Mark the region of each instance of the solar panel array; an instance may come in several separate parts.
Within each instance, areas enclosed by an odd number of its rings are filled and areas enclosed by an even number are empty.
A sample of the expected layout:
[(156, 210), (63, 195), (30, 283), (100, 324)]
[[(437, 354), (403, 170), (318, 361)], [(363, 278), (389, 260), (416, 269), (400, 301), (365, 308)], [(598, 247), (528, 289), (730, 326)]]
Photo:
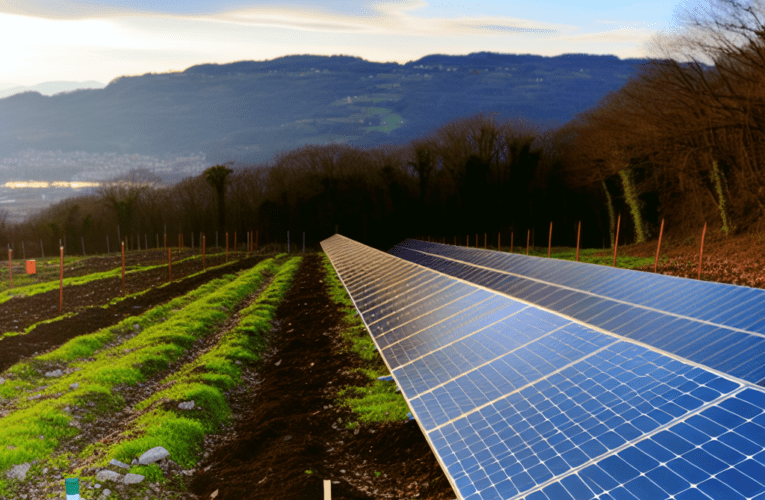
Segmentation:
[[(584, 499), (765, 499), (765, 391), (731, 374), (735, 369), (717, 371), (612, 330), (557, 311), (547, 297), (555, 294), (586, 293), (606, 297), (589, 266), (580, 285), (592, 287), (573, 290), (575, 282), (567, 275), (584, 265), (545, 271), (546, 284), (538, 284), (544, 265), (533, 272), (526, 255), (511, 264), (531, 274), (524, 276), (508, 264), (501, 273), (454, 261), (449, 248), (434, 249), (408, 241), (386, 254), (337, 235), (321, 243), (460, 499), (527, 498), (531, 500)], [(532, 293), (511, 295), (508, 288), (491, 288), (509, 278), (531, 280), (525, 288), (543, 286)], [(652, 308), (650, 314), (670, 314), (666, 322), (676, 321), (677, 311)], [(617, 305), (639, 307), (624, 290)], [(710, 295), (708, 309), (718, 305)], [(658, 321), (654, 332), (665, 327)]]
[(391, 254), (451, 276), (516, 297), (591, 325), (643, 343), (753, 383), (762, 383), (765, 375), (765, 290), (718, 283), (707, 282), (581, 263), (407, 240), (391, 250)]

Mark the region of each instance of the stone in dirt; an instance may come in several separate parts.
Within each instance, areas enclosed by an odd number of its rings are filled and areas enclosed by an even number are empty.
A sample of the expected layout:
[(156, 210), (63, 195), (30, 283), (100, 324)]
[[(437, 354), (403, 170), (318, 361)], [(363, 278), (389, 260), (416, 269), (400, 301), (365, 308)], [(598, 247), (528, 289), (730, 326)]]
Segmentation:
[(96, 474), (96, 480), (101, 481), (108, 481), (106, 480), (118, 482), (122, 480), (122, 475), (116, 472), (109, 470), (104, 469), (100, 471)]
[(140, 465), (148, 465), (158, 461), (165, 458), (169, 456), (169, 452), (163, 447), (159, 446), (151, 449), (147, 451), (139, 457), (138, 461)]
[(15, 465), (10, 471), (6, 472), (6, 477), (9, 479), (17, 479), (23, 482), (26, 478), (26, 476), (32, 465), (28, 463), (23, 463), (25, 464)]
[(112, 465), (125, 469), (129, 469), (130, 467), (129, 465), (121, 462), (115, 459), (113, 459), (110, 461), (110, 465)]
[(102, 494), (104, 498), (105, 497), (109, 497), (111, 493), (111, 490), (107, 489), (105, 489)]
[(194, 408), (196, 403), (192, 400), (193, 401), (183, 402), (178, 405), (178, 408), (184, 410), (190, 410)]
[(71, 390), (72, 389), (77, 389), (79, 387), (79, 383), (74, 383), (69, 386)]
[(5, 379), (1, 377), (0, 378), (0, 385), (4, 384), (5, 383)]
[(145, 476), (136, 474), (129, 473), (125, 475), (124, 480), (124, 484), (137, 484), (142, 482), (145, 478)]
[(59, 377), (63, 375), (63, 373), (61, 369), (57, 369), (57, 370), (46, 372), (45, 375), (47, 377)]

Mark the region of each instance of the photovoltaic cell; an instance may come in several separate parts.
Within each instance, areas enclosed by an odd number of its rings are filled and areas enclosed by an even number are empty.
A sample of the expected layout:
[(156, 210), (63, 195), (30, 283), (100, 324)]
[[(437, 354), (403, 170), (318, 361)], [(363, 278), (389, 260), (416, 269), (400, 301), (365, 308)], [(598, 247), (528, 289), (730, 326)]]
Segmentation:
[[(711, 324), (628, 303), (615, 297), (597, 297), (582, 289), (571, 290), (550, 282), (540, 283), (525, 276), (503, 274), (427, 255), (429, 270), (439, 277), (426, 282), (414, 271), (390, 274), (397, 264), (406, 262), (337, 235), (321, 243), (343, 282), (345, 273), (352, 274), (359, 299), (370, 305), (358, 311), (460, 499), (682, 499), (765, 498), (765, 391), (745, 382), (763, 374), (763, 338), (720, 324)], [(396, 293), (387, 288), (363, 286), (362, 263), (375, 284), (395, 282)], [(505, 258), (470, 249), (469, 255), (497, 264)], [(609, 290), (623, 298), (638, 296), (616, 282)], [(481, 283), (472, 284), (442, 275), (444, 268)], [(565, 262), (554, 266), (562, 272), (548, 274), (561, 281), (568, 269)], [(724, 367), (723, 373), (742, 373), (734, 377), (709, 371), (702, 366)], [(535, 276), (546, 276), (543, 262), (533, 264)], [(628, 279), (632, 286), (648, 286), (650, 279)], [(512, 293), (486, 290), (513, 290), (532, 300), (519, 301)], [(686, 361), (663, 353), (684, 352)], [(425, 259), (415, 251), (409, 263)], [(525, 256), (509, 256), (521, 264)], [(598, 283), (582, 279), (590, 288)], [(658, 351), (632, 340), (663, 349)]]

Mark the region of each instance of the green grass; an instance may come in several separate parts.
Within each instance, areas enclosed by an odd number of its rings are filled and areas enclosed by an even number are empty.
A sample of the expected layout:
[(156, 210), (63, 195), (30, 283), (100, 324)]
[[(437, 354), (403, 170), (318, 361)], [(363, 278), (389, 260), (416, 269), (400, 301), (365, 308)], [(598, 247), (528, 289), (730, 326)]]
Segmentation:
[[(12, 377), (0, 390), (16, 389), (16, 410), (0, 420), (0, 443), (14, 446), (13, 451), (6, 446), (0, 447), (0, 472), (16, 464), (49, 457), (63, 441), (73, 438), (79, 431), (68, 425), (72, 417), (62, 410), (67, 406), (80, 406), (94, 413), (112, 411), (124, 404), (120, 397), (112, 395), (112, 388), (121, 384), (133, 385), (144, 381), (176, 360), (199, 338), (211, 332), (228, 317), (236, 304), (258, 289), (268, 273), (274, 269), (275, 263), (270, 259), (240, 273), (238, 277), (230, 276), (204, 285), (203, 292), (184, 304), (181, 309), (168, 317), (169, 310), (164, 305), (140, 316), (123, 320), (117, 327), (131, 329), (134, 323), (146, 326), (140, 333), (119, 345), (95, 353), (113, 338), (114, 332), (108, 330), (74, 339), (52, 353), (37, 358), (31, 362), (20, 363), (8, 370)], [(79, 370), (58, 378), (46, 380), (47, 387), (36, 392), (50, 398), (46, 400), (29, 400), (27, 391), (19, 391), (18, 381), (35, 387), (42, 379), (44, 362), (54, 360), (73, 360), (85, 356), (96, 358), (71, 363), (70, 367)], [(0, 473), (0, 494), (7, 489), (8, 483)], [(170, 302), (177, 307), (189, 298), (185, 297)], [(192, 426), (181, 430), (193, 433), (196, 428)], [(80, 385), (72, 390), (69, 385), (76, 382)], [(173, 424), (169, 424), (161, 432), (174, 428)]]
[[(100, 450), (101, 463), (105, 464), (112, 458), (128, 462), (148, 449), (158, 446), (165, 447), (177, 463), (192, 468), (197, 462), (197, 452), (201, 451), (204, 435), (221, 431), (221, 425), (230, 421), (231, 411), (226, 402), (224, 392), (241, 383), (242, 367), (236, 362), (247, 363), (259, 361), (268, 343), (265, 335), (271, 328), (271, 322), (275, 317), (277, 307), (290, 285), (302, 258), (295, 256), (282, 266), (269, 285), (252, 304), (240, 311), (240, 320), (237, 326), (225, 334), (212, 349), (166, 378), (160, 383), (171, 386), (156, 393), (135, 406), (135, 410), (146, 411), (123, 435), (127, 439), (116, 445)], [(200, 411), (169, 410), (156, 407), (156, 402), (169, 401), (176, 407), (178, 402), (193, 401), (204, 409)], [(86, 450), (82, 456), (89, 456), (94, 450)]]
[[(580, 249), (578, 261), (588, 263), (609, 266), (613, 266), (613, 250), (605, 249)], [(630, 257), (617, 252), (617, 267), (627, 269), (635, 269), (647, 266), (652, 266), (654, 263), (654, 258), (650, 257)], [(550, 258), (575, 261), (576, 259), (576, 248), (566, 247), (551, 247)], [(529, 252), (529, 256), (542, 257), (547, 259), (547, 247), (530, 247)], [(514, 253), (526, 255), (525, 247), (514, 246)], [(501, 251), (509, 253), (509, 247), (503, 247)], [(660, 257), (660, 262), (669, 261), (665, 257)], [(496, 251), (496, 247), (489, 246), (487, 250), (492, 250)]]
[[(16, 297), (32, 296), (54, 290), (59, 288), (60, 284), (59, 278), (55, 280), (41, 283), (37, 283), (22, 287), (16, 287), (0, 292), (0, 304)], [(63, 286), (82, 285), (98, 280), (121, 276), (121, 267), (108, 271), (88, 274), (83, 276), (63, 278)], [(126, 275), (143, 271), (166, 267), (166, 263), (150, 266), (137, 265), (126, 267)], [(192, 260), (201, 259), (201, 256), (197, 255), (172, 262), (176, 264)]]
[(339, 404), (352, 410), (359, 421), (346, 422), (346, 428), (352, 429), (357, 426), (358, 422), (367, 423), (406, 420), (409, 408), (401, 394), (395, 392), (396, 383), (376, 380), (378, 377), (391, 375), (376, 348), (373, 340), (359, 317), (355, 308), (326, 254), (322, 254), (328, 293), (332, 301), (339, 306), (343, 313), (343, 329), (341, 334), (348, 349), (361, 359), (362, 367), (353, 370), (365, 377), (368, 381), (365, 386), (346, 386), (338, 392)]
[[(77, 313), (73, 312), (69, 312), (54, 318), (44, 320), (29, 326), (22, 332), (17, 332), (11, 331), (0, 334), (0, 338), (20, 335), (29, 333), (37, 327), (43, 324), (51, 323), (62, 320), (69, 317), (75, 316)], [(151, 288), (147, 288), (147, 289), (121, 297), (117, 297), (111, 300), (107, 303), (98, 307), (105, 309), (122, 301), (145, 294), (151, 290)], [(206, 270), (200, 271), (184, 277), (179, 280), (174, 280), (173, 283), (185, 280), (228, 265), (227, 263), (212, 267), (207, 267)], [(170, 282), (166, 282), (157, 286), (157, 288), (161, 288), (170, 285)]]

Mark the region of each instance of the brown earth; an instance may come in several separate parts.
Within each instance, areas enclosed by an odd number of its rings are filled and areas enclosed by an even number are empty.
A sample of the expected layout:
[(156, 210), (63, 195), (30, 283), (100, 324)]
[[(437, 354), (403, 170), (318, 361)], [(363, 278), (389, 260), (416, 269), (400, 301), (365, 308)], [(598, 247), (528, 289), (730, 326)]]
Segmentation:
[[(99, 280), (81, 286), (65, 287), (64, 313), (77, 311), (76, 315), (53, 322), (39, 325), (27, 334), (3, 337), (0, 341), (0, 373), (24, 358), (34, 356), (56, 348), (75, 337), (94, 332), (117, 323), (127, 316), (136, 315), (188, 292), (215, 278), (254, 266), (264, 256), (252, 256), (236, 261), (217, 269), (211, 269), (196, 276), (184, 278), (201, 270), (201, 263), (193, 262), (179, 265), (180, 269), (176, 276), (176, 266), (172, 267), (173, 281), (165, 286), (156, 286), (167, 282), (167, 269), (158, 269), (136, 273), (126, 280), (126, 290), (128, 294), (148, 289), (146, 293), (117, 302), (105, 309), (91, 306), (104, 305), (121, 294), (121, 278)], [(13, 323), (19, 330), (28, 324), (58, 316), (58, 290), (33, 296), (12, 299), (0, 305), (0, 331), (12, 330), (7, 325), (17, 319), (19, 323)], [(208, 261), (208, 266), (214, 264)]]
[[(717, 231), (708, 230), (705, 234), (701, 274), (701, 280), (719, 282), (752, 287), (765, 288), (765, 235), (755, 234), (747, 234), (725, 237)], [(697, 236), (680, 240), (663, 241), (660, 248), (660, 261), (656, 271), (668, 275), (698, 279), (702, 231), (700, 230)], [(619, 250), (619, 255), (656, 258), (658, 239), (640, 244), (634, 244)], [(653, 272), (653, 265), (639, 269)]]
[(277, 313), (277, 325), (273, 332), (272, 352), (255, 367), (260, 381), (250, 392), (244, 392), (230, 402), (234, 412), (240, 416), (230, 431), (235, 438), (209, 454), (190, 483), (190, 492), (199, 498), (208, 499), (216, 491), (218, 500), (262, 499), (277, 500), (323, 498), (323, 480), (332, 480), (332, 500), (425, 498), (435, 500), (451, 499), (456, 497), (416, 421), (390, 423), (383, 425), (361, 425), (355, 430), (346, 429), (344, 423), (358, 419), (347, 409), (333, 407), (337, 389), (347, 385), (365, 385), (366, 381), (349, 370), (360, 365), (357, 357), (342, 351), (340, 311), (326, 293), (320, 255), (313, 254), (306, 257)]
[[(107, 304), (110, 300), (122, 296), (122, 281), (121, 276), (96, 280), (80, 285), (65, 285), (63, 289), (63, 300), (61, 312), (59, 312), (59, 289), (31, 296), (18, 296), (0, 304), (0, 332), (22, 331), (29, 326), (38, 322), (54, 318), (63, 314), (79, 311), (83, 308)], [(167, 266), (154, 269), (125, 273), (125, 294), (130, 295), (168, 282), (168, 273)], [(172, 279), (177, 280), (203, 270), (203, 262), (195, 260), (175, 263), (171, 263)], [(225, 263), (225, 257), (206, 258), (207, 268)], [(133, 255), (137, 262), (146, 265), (156, 264), (150, 255), (146, 255), (142, 261), (140, 255)], [(99, 272), (115, 268), (111, 265), (102, 263), (102, 270), (94, 265), (89, 268)], [(70, 277), (65, 269), (64, 278)], [(235, 260), (231, 256), (229, 261)], [(178, 258), (174, 255), (173, 260)]]

